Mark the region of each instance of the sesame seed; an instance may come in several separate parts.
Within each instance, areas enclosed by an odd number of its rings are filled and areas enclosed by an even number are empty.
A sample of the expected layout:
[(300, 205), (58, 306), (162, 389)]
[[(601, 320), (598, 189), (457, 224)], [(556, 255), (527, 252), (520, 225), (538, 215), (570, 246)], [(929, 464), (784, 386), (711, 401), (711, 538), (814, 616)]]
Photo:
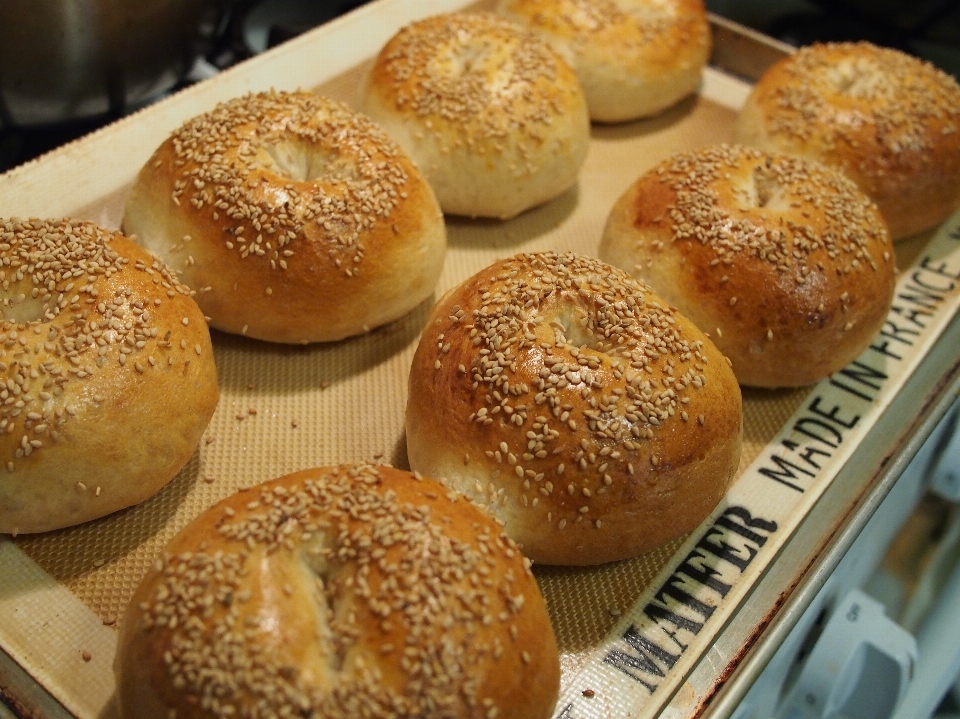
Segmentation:
[[(136, 641), (150, 640), (165, 648), (167, 681), (194, 696), (220, 719), (229, 719), (246, 701), (265, 702), (277, 716), (315, 715), (339, 719), (357, 716), (355, 698), (363, 696), (363, 714), (373, 719), (393, 718), (399, 705), (410, 716), (431, 716), (439, 705), (460, 712), (477, 705), (487, 713), (499, 704), (479, 694), (479, 684), (469, 680), (490, 658), (512, 652), (527, 665), (540, 661), (530, 647), (530, 624), (526, 618), (535, 581), (519, 550), (492, 521), (477, 513), (469, 540), (448, 532), (433, 514), (437, 503), (448, 499), (427, 480), (410, 492), (426, 492), (401, 501), (395, 490), (398, 471), (370, 464), (345, 466), (268, 483), (232, 501), (218, 518), (217, 529), (224, 547), (213, 554), (194, 546), (160, 558), (153, 570)], [(305, 559), (319, 583), (318, 598), (328, 597), (330, 636), (334, 646), (343, 653), (367, 645), (397, 659), (398, 690), (363, 672), (343, 674), (336, 691), (317, 691), (304, 682), (299, 669), (278, 662), (269, 629), (254, 615), (241, 619), (237, 606), (253, 599), (243, 583), (250, 572), (251, 550), (263, 549), (263, 561), (293, 561), (306, 547)], [(511, 647), (504, 636), (497, 646), (447, 641), (455, 625), (470, 633), (484, 626), (498, 626), (513, 618), (515, 622), (503, 627), (515, 644)], [(301, 590), (291, 577), (282, 594), (296, 602)], [(379, 618), (377, 623), (361, 631), (361, 613)], [(505, 562), (506, 572), (490, 572), (490, 561)], [(353, 568), (343, 572), (326, 568), (330, 562)], [(310, 537), (325, 535), (327, 544), (311, 544)], [(435, 671), (434, 661), (443, 654), (443, 671)], [(405, 691), (410, 681), (417, 681), (417, 691)], [(336, 612), (335, 606), (355, 608)]]
[[(238, 262), (261, 262), (271, 273), (292, 271), (305, 244), (322, 246), (332, 268), (344, 278), (361, 277), (367, 237), (385, 223), (390, 226), (409, 185), (409, 165), (404, 155), (376, 124), (342, 104), (313, 93), (272, 91), (239, 96), (185, 122), (155, 153), (173, 160), (153, 169), (157, 179), (168, 184), (174, 203), (202, 223), (214, 223), (221, 233), (221, 246)], [(260, 188), (246, 180), (253, 170), (287, 177), (284, 204), (268, 214)], [(309, 148), (319, 155), (331, 148), (332, 159), (317, 163), (319, 176), (305, 174), (306, 168), (290, 167), (278, 148), (291, 144)], [(202, 273), (211, 269), (197, 252), (186, 259), (183, 278), (198, 287)], [(200, 289), (212, 304), (223, 300), (229, 290), (207, 285)], [(266, 298), (285, 293), (268, 281), (261, 290)], [(244, 323), (240, 334), (246, 335), (251, 325)]]
[[(569, 88), (559, 81), (571, 72), (543, 38), (493, 14), (459, 13), (432, 17), (403, 28), (386, 45), (377, 59), (374, 73), (384, 77), (383, 98), (399, 110), (413, 114), (418, 138), (441, 145), (439, 153), (455, 151), (506, 157), (515, 175), (532, 174), (540, 169), (529, 148), (542, 144), (545, 132), (555, 129), (564, 107), (582, 102), (574, 81)], [(440, 137), (441, 131), (456, 134), (451, 143), (444, 144)], [(510, 118), (509, 133), (521, 138), (510, 142), (502, 116)]]
[[(788, 307), (797, 291), (790, 286), (835, 286), (838, 274), (877, 272), (878, 264), (871, 259), (889, 252), (890, 236), (876, 206), (843, 173), (794, 154), (770, 154), (754, 148), (722, 144), (676, 154), (639, 179), (632, 190), (636, 207), (648, 207), (652, 220), (634, 216), (639, 231), (668, 237), (663, 252), (674, 252), (682, 264), (689, 246), (702, 246), (720, 287), (732, 287), (744, 273), (767, 286), (767, 292), (784, 294)], [(766, 205), (775, 201), (778, 205), (810, 207), (809, 211), (777, 214), (778, 224), (772, 225)], [(721, 201), (724, 185), (733, 185), (739, 208)], [(711, 335), (722, 352), (729, 342), (721, 328), (716, 326)], [(757, 330), (755, 340), (774, 341), (773, 329)], [(724, 299), (730, 308), (738, 307), (740, 297), (733, 293)], [(642, 278), (649, 274), (641, 262), (635, 274)], [(723, 312), (716, 308), (716, 320), (722, 324)], [(799, 113), (807, 113), (807, 106), (800, 106)], [(820, 330), (810, 322), (811, 332)], [(817, 311), (825, 312), (822, 302)], [(743, 341), (741, 331), (736, 342)]]
[(860, 42), (818, 44), (806, 47), (791, 56), (758, 84), (757, 92), (768, 100), (767, 121), (771, 142), (795, 147), (807, 147), (823, 162), (839, 165), (836, 148), (854, 148), (854, 155), (842, 165), (870, 195), (874, 182), (900, 190), (909, 206), (911, 188), (893, 176), (890, 158), (896, 157), (896, 168), (930, 163), (928, 154), (938, 146), (942, 129), (955, 128), (960, 120), (960, 88), (954, 78), (931, 64), (896, 50)]
[[(657, 300), (647, 287), (620, 271), (589, 257), (548, 252), (515, 256), (490, 265), (470, 280), (470, 309), (463, 303), (440, 306), (421, 340), (415, 361), (427, 372), (446, 346), (462, 363), (464, 372), (450, 373), (457, 395), (467, 397), (462, 418), (484, 439), (480, 452), (460, 469), (461, 478), (450, 480), (496, 514), (512, 503), (529, 513), (540, 512), (556, 530), (578, 522), (596, 529), (607, 529), (610, 524), (590, 516), (625, 476), (649, 476), (667, 461), (657, 455), (652, 461), (649, 441), (697, 415), (706, 378), (703, 345), (678, 323), (676, 311)], [(434, 407), (443, 398), (424, 395), (424, 406)], [(580, 497), (580, 501), (559, 510), (561, 499)]]
[[(62, 396), (64, 391), (97, 375), (114, 357), (122, 368), (130, 356), (135, 369), (139, 353), (148, 358), (158, 329), (152, 325), (150, 313), (141, 311), (150, 299), (136, 296), (134, 289), (117, 290), (118, 281), (136, 288), (136, 275), (141, 273), (162, 279), (176, 295), (187, 296), (189, 292), (163, 264), (125, 257), (127, 245), (115, 234), (90, 223), (71, 220), (54, 221), (10, 219), (0, 221), (0, 260), (4, 285), (10, 292), (19, 285), (42, 306), (35, 318), (21, 322), (0, 321), (0, 383), (9, 400), (0, 405), (0, 428), (9, 433), (23, 429), (20, 445), (10, 453), (17, 457), (30, 456), (46, 447), (46, 436), (56, 443), (62, 435), (61, 426), (79, 413), (72, 403), (57, 411), (55, 423), (46, 404)], [(65, 373), (52, 360), (33, 363), (22, 358), (23, 349), (30, 349), (27, 338), (43, 334), (42, 340), (32, 348), (35, 355), (42, 350), (70, 364)], [(104, 400), (99, 394), (87, 395), (96, 403)], [(107, 330), (112, 334), (109, 344), (101, 338)], [(8, 458), (4, 464), (13, 472), (13, 462)], [(87, 279), (82, 283), (73, 281), (83, 274)], [(74, 392), (83, 396), (84, 390), (79, 386)]]

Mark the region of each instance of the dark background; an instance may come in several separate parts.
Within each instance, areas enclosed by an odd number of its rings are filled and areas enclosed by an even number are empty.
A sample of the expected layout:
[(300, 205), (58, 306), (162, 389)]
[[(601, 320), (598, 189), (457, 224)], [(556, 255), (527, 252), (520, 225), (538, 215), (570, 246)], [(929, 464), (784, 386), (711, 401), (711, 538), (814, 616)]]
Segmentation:
[[(960, 0), (705, 0), (709, 10), (798, 47), (816, 41), (865, 40), (896, 48), (933, 62), (960, 79)], [(200, 62), (191, 74), (168, 92), (173, 92), (363, 4), (365, 0), (220, 0), (220, 13), (207, 24), (199, 41)], [(41, 127), (0, 127), (0, 172), (5, 171), (96, 129), (137, 108), (123, 107), (101, 116)]]

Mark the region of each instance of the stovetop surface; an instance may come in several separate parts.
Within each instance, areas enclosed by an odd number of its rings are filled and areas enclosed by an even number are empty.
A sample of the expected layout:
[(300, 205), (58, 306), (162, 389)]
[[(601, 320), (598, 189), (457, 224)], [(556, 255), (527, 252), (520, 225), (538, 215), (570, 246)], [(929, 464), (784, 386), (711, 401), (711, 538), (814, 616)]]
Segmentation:
[[(706, 0), (708, 10), (796, 46), (818, 41), (863, 40), (897, 48), (931, 61), (960, 78), (960, 0), (727, 0)], [(304, 0), (223, 0), (225, 9), (220, 25), (204, 42), (197, 64), (188, 76), (165, 95), (178, 90), (363, 4), (368, 0), (337, 0), (321, 3)], [(7, 127), (0, 129), (0, 172), (8, 170), (97, 129), (136, 109), (131, 107), (97, 117), (42, 127)]]

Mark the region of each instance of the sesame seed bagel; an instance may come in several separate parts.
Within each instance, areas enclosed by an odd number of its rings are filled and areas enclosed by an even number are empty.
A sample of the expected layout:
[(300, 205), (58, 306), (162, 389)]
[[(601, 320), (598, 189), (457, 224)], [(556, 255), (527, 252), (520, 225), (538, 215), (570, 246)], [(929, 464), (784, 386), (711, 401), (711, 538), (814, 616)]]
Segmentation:
[(930, 64), (897, 51), (860, 42), (808, 46), (770, 68), (756, 84), (738, 118), (735, 128), (736, 141), (772, 151), (805, 155), (841, 169), (878, 205), (895, 241), (940, 223), (960, 205), (960, 87), (953, 78)]
[(384, 466), (348, 465), (301, 471), (240, 492), (204, 512), (173, 539), (138, 588), (122, 621), (116, 663), (120, 711), (124, 719), (314, 717), (326, 719), (546, 719), (552, 715), (559, 688), (559, 655), (542, 596), (525, 559), (492, 518), (432, 480)]
[(141, 502), (167, 484), (191, 457), (217, 404), (219, 394), (209, 332), (200, 309), (169, 270), (129, 239), (85, 221), (0, 220), (0, 299), (0, 532), (10, 534), (41, 532), (81, 523)]
[(801, 386), (820, 380), (845, 366), (868, 346), (884, 322), (893, 298), (895, 263), (890, 238), (877, 207), (847, 178), (836, 170), (798, 156), (778, 155), (740, 146), (720, 145), (673, 156), (639, 178), (613, 206), (601, 242), (600, 257), (646, 283), (706, 332), (730, 360), (740, 384), (765, 387)]
[(625, 273), (595, 259), (569, 254), (523, 254), (495, 263), (446, 294), (432, 311), (412, 363), (406, 419), (407, 451), (411, 467), (435, 477), (481, 504), (503, 522), (505, 530), (534, 561), (548, 564), (589, 565), (630, 557), (652, 549), (695, 528), (712, 511), (726, 491), (738, 466), (741, 443), (742, 408), (740, 390), (723, 356), (694, 325)]
[(574, 66), (587, 100), (591, 120), (603, 122), (620, 122), (656, 115), (695, 91), (710, 53), (711, 38), (703, 0), (500, 0), (499, 11), (543, 34)]
[(379, 123), (413, 157), (430, 182), (445, 213), (507, 219), (559, 195), (574, 185), (588, 150), (589, 122), (585, 100), (572, 68), (539, 37), (490, 14), (457, 14), (431, 17), (403, 28), (388, 42), (377, 57), (361, 99), (361, 109)]
[(178, 272), (182, 281), (196, 291), (197, 302), (217, 329), (273, 342), (300, 343), (337, 340), (364, 332), (401, 317), (431, 295), (443, 265), (447, 240), (442, 215), (430, 187), (403, 152), (374, 124), (341, 104), (313, 94), (269, 92), (233, 99), (184, 124), (159, 147), (138, 176), (124, 211), (124, 229)]

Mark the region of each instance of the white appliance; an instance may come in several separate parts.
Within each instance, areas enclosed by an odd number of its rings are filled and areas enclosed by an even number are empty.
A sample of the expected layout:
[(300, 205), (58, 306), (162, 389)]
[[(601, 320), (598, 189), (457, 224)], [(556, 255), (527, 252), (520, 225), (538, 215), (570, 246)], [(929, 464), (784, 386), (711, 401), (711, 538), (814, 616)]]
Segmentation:
[(900, 477), (731, 716), (736, 719), (958, 719), (960, 703), (960, 435), (960, 400), (956, 400)]

